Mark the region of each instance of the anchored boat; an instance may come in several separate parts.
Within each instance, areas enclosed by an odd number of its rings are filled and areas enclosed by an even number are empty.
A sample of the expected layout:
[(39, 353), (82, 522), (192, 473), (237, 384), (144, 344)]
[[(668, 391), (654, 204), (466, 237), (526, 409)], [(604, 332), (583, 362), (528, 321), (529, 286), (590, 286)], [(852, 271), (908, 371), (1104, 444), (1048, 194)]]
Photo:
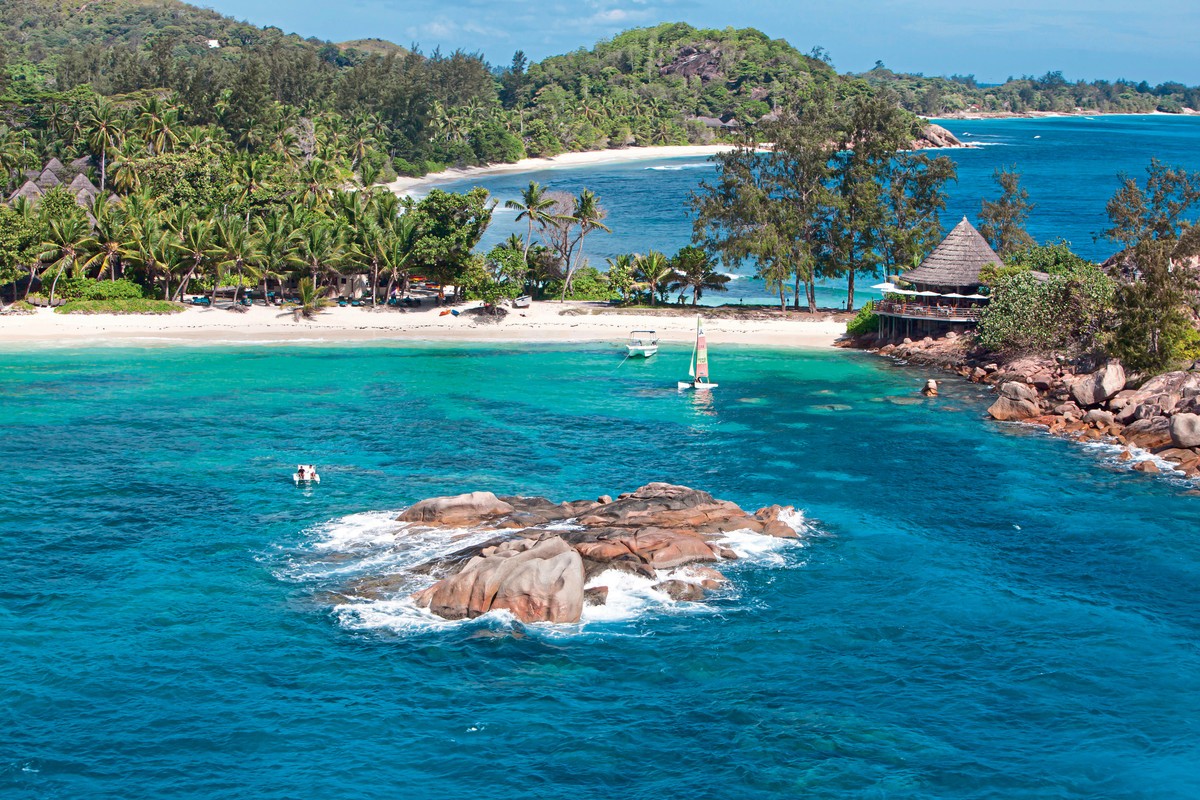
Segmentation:
[(648, 358), (654, 356), (658, 351), (658, 339), (655, 330), (634, 330), (630, 334), (627, 346), (627, 357), (641, 357)]
[(716, 388), (718, 384), (711, 382), (709, 378), (708, 350), (701, 317), (697, 315), (697, 328), (695, 344), (689, 369), (690, 381), (678, 381), (678, 389), (709, 390)]

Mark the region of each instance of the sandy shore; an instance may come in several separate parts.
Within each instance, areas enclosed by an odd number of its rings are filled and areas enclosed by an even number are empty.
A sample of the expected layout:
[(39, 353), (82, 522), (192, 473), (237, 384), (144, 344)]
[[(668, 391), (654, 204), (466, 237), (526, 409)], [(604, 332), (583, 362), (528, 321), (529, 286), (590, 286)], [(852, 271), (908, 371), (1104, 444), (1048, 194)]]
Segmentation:
[[(655, 329), (663, 342), (691, 342), (695, 334), (695, 316), (688, 310), (627, 312), (592, 303), (550, 302), (537, 302), (527, 309), (510, 309), (503, 318), (495, 322), (470, 313), (441, 316), (438, 308), (369, 311), (363, 308), (337, 307), (324, 311), (316, 320), (294, 321), (292, 313), (256, 305), (242, 313), (223, 309), (190, 308), (178, 314), (162, 316), (124, 315), (61, 315), (42, 308), (36, 314), (0, 316), (0, 347), (138, 345), (268, 343), (319, 343), (413, 341), (474, 342), (622, 342), (633, 329)], [(710, 342), (810, 348), (830, 347), (845, 330), (846, 314), (787, 314), (731, 308), (704, 312), (706, 332)], [(476, 301), (457, 307), (461, 312), (479, 307)]]
[(734, 148), (731, 144), (719, 145), (666, 146), (654, 147), (634, 147), (563, 154), (548, 158), (529, 158), (513, 163), (455, 169), (450, 169), (416, 178), (403, 177), (384, 186), (398, 195), (420, 195), (426, 190), (438, 185), (476, 177), (530, 171), (686, 157), (708, 157)]

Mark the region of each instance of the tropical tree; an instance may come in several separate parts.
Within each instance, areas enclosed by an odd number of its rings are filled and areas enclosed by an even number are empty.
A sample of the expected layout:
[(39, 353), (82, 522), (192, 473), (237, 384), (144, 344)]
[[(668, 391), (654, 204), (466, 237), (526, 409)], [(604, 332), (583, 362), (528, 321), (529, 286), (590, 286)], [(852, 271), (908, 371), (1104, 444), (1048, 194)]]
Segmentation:
[(82, 266), (85, 274), (88, 270), (95, 269), (98, 279), (107, 269), (110, 280), (116, 280), (118, 267), (122, 257), (133, 244), (131, 228), (124, 214), (101, 195), (95, 199), (92, 211), (95, 219), (95, 234), (92, 241), (93, 246), (89, 256)]
[(188, 265), (187, 271), (179, 285), (175, 299), (181, 297), (186, 291), (191, 279), (198, 273), (204, 274), (205, 268), (219, 256), (220, 252), (215, 241), (212, 222), (193, 217), (182, 228), (180, 240), (172, 243), (181, 256)]
[(105, 98), (98, 98), (85, 117), (84, 128), (89, 145), (101, 155), (101, 174), (100, 191), (104, 192), (107, 185), (107, 166), (109, 153), (118, 146), (123, 137), (123, 123), (117, 110)]
[(322, 217), (312, 221), (299, 231), (292, 257), (293, 263), (308, 270), (312, 286), (319, 287), (322, 274), (337, 268), (345, 252), (344, 243), (336, 234), (334, 225), (327, 219)]
[(995, 201), (982, 201), (979, 231), (1002, 258), (1037, 244), (1024, 228), (1030, 212), (1036, 206), (1029, 201), (1028, 191), (1020, 186), (1020, 174), (1014, 167), (996, 168), (993, 178), (1001, 189), (1001, 196)]
[(47, 276), (53, 274), (48, 297), (49, 303), (53, 305), (58, 281), (65, 272), (75, 273), (80, 259), (86, 256), (93, 243), (86, 221), (79, 215), (52, 216), (48, 221), (48, 233), (39, 256), (39, 261), (45, 265), (39, 277), (44, 284)]
[(517, 223), (523, 220), (527, 222), (528, 230), (522, 255), (527, 261), (529, 250), (533, 240), (533, 230), (536, 224), (540, 231), (546, 224), (553, 220), (554, 216), (551, 212), (555, 204), (555, 200), (547, 195), (544, 188), (538, 183), (531, 181), (527, 187), (521, 191), (521, 201), (511, 200), (505, 201), (505, 207), (519, 212), (516, 218)]
[(602, 222), (606, 215), (605, 211), (600, 205), (597, 197), (589, 189), (584, 189), (575, 201), (573, 218), (579, 227), (578, 242), (578, 247), (574, 269), (568, 261), (561, 300), (564, 300), (569, 291), (575, 271), (583, 264), (584, 245), (587, 234), (594, 230), (599, 230), (611, 233), (611, 229)]
[(639, 279), (642, 287), (647, 289), (649, 293), (650, 304), (654, 305), (657, 298), (664, 303), (671, 281), (677, 276), (670, 260), (665, 254), (651, 249), (647, 254), (635, 256), (634, 261)]
[(705, 290), (726, 291), (726, 284), (731, 280), (729, 276), (717, 271), (714, 259), (702, 249), (694, 246), (688, 246), (681, 249), (674, 258), (672, 264), (675, 275), (669, 287), (670, 292), (679, 291), (681, 299), (684, 292), (690, 290), (692, 297), (691, 305), (695, 306)]
[(236, 309), (240, 292), (246, 277), (256, 281), (261, 276), (258, 267), (263, 254), (256, 248), (258, 243), (242, 220), (228, 217), (218, 221), (214, 232), (219, 255), (216, 261), (216, 277), (213, 288), (213, 301), (215, 305), (216, 292), (221, 280), (222, 272), (235, 275), (233, 301)]

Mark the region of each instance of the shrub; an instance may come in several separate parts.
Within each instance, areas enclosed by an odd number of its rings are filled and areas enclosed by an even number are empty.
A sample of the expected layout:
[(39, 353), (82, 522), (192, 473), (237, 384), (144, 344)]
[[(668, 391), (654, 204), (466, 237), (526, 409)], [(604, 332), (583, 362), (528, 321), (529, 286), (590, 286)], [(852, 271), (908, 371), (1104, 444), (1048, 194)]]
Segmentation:
[(131, 299), (94, 300), (70, 300), (55, 309), (55, 313), (66, 314), (170, 314), (182, 312), (186, 308), (183, 304), (167, 301), (133, 298)]
[[(581, 301), (605, 301), (618, 299), (618, 293), (613, 290), (604, 274), (592, 267), (586, 266), (578, 269), (572, 279), (572, 290), (566, 299)], [(562, 281), (554, 281), (547, 286), (546, 292), (548, 296), (556, 297), (560, 295), (562, 290)]]
[(979, 335), (980, 343), (992, 350), (1014, 352), (1085, 352), (1099, 345), (1099, 337), (1109, 328), (1115, 290), (1115, 283), (1095, 265), (1089, 264), (1084, 267), (1050, 276), (1044, 282), (1028, 271), (996, 279), (991, 288), (991, 302), (980, 314)]
[(847, 324), (847, 333), (854, 335), (860, 335), (877, 331), (879, 327), (879, 317), (874, 311), (874, 301), (868, 301), (857, 313), (855, 317)]
[(114, 281), (100, 280), (89, 278), (65, 278), (59, 281), (57, 294), (65, 300), (88, 300), (92, 301), (111, 300), (124, 300), (139, 299), (143, 297), (143, 289), (137, 284), (125, 278)]

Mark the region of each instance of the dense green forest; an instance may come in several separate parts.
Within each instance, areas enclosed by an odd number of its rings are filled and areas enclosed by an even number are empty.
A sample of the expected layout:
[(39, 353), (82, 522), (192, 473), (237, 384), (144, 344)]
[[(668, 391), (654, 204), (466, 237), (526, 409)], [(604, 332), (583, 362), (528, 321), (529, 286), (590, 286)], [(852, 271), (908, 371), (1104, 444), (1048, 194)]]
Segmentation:
[(1167, 82), (1153, 86), (1145, 81), (1069, 81), (1057, 70), (1038, 77), (1010, 78), (1001, 85), (980, 85), (973, 76), (930, 77), (892, 72), (878, 61), (875, 68), (859, 76), (873, 87), (892, 92), (905, 109), (927, 116), (938, 116), (968, 113), (1020, 114), (1033, 112), (1074, 113), (1145, 113), (1152, 112), (1181, 113), (1185, 109), (1200, 109), (1200, 87), (1189, 87), (1177, 82)]

